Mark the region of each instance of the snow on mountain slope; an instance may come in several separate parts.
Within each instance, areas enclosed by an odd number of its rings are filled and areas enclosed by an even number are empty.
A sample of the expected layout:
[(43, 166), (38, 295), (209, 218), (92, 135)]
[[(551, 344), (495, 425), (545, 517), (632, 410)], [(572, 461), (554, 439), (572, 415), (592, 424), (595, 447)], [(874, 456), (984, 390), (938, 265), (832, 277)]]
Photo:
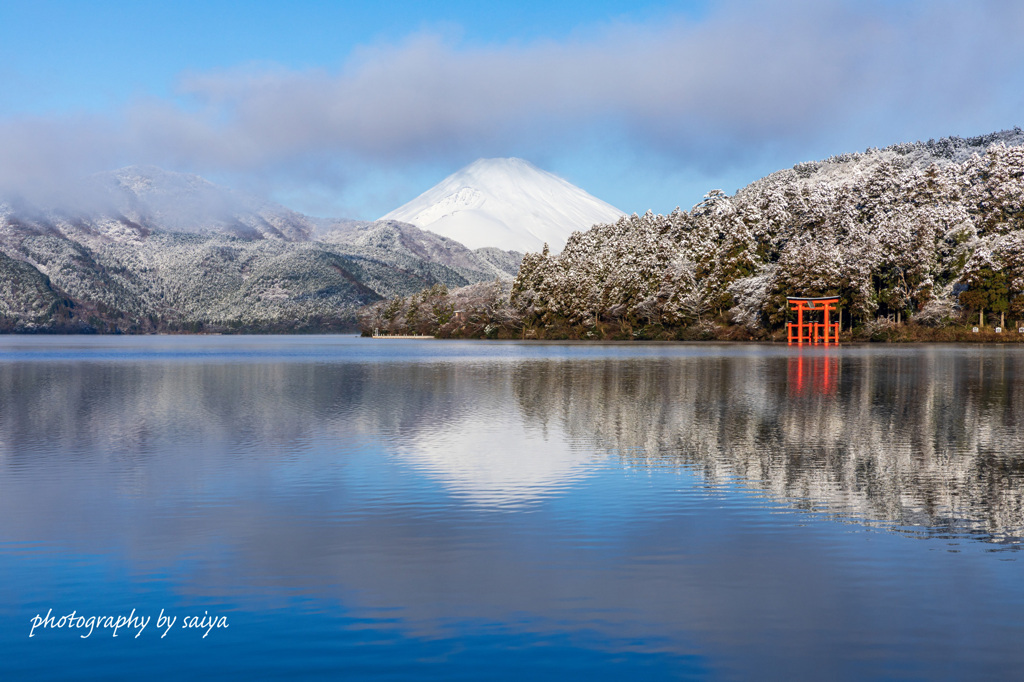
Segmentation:
[(519, 251), (540, 251), (546, 241), (552, 252), (560, 252), (573, 231), (586, 230), (595, 224), (613, 222), (623, 215), (622, 211), (596, 198), (554, 174), (541, 170), (524, 160), (515, 158), (478, 159), (410, 202), (384, 216), (382, 220), (402, 221), (461, 242), (471, 249), (490, 247)]

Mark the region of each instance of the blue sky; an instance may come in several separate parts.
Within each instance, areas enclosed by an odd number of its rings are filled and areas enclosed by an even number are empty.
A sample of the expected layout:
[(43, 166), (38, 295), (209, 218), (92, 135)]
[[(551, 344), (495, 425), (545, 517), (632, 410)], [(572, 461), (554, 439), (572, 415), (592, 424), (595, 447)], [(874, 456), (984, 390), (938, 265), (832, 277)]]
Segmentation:
[(268, 196), (309, 213), (373, 219), (415, 196), (453, 171), (481, 156), (522, 156), (629, 212), (691, 206), (710, 188), (730, 192), (771, 171), (806, 160), (908, 140), (979, 134), (1023, 124), (1024, 112), (1024, 2), (779, 1), (773, 2), (379, 2), (3, 2), (0, 11), (0, 187), (25, 192), (58, 187), (84, 174), (134, 163), (190, 172)]

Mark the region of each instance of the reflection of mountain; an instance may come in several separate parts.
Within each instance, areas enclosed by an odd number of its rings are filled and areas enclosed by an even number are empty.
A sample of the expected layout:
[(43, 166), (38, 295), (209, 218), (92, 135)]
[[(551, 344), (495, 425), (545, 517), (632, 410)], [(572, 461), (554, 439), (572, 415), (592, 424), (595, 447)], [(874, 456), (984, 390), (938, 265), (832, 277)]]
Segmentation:
[(803, 355), (697, 358), (584, 365), (547, 363), (516, 374), (516, 390), (522, 411), (538, 423), (562, 425), (570, 435), (595, 434), (600, 443), (636, 466), (678, 466), (696, 469), (713, 481), (735, 480), (767, 491), (789, 504), (860, 521), (876, 521), (931, 533), (979, 533), (997, 540), (1024, 535), (1024, 411), (1024, 385), (1011, 379), (1024, 370), (1024, 357), (1011, 351), (977, 352), (938, 348), (902, 350), (883, 354), (857, 350), (809, 351)]
[(584, 465), (589, 458), (587, 453), (566, 443), (567, 437), (558, 429), (553, 433), (530, 428), (520, 420), (510, 421), (507, 415), (502, 418), (503, 406), (495, 398), (504, 396), (489, 395), (490, 405), (447, 423), (442, 428), (426, 430), (399, 450), (403, 459), (443, 483), (446, 488), (475, 504), (486, 507), (506, 507), (533, 500), (560, 490), (586, 474)]
[[(0, 364), (0, 461), (23, 461), (39, 451), (106, 453), (150, 476), (155, 472), (144, 463), (149, 453), (169, 448), (202, 448), (204, 443), (223, 442), (223, 451), (209, 452), (203, 463), (216, 467), (227, 466), (233, 452), (255, 450), (270, 458), (318, 438), (353, 437), (353, 433), (387, 438), (397, 456), (467, 501), (487, 507), (514, 505), (551, 494), (583, 475), (589, 451), (573, 446), (559, 428), (538, 429), (507, 408), (516, 403), (509, 371), (468, 372), (455, 366), (368, 362), (322, 365), (277, 361), (254, 365), (223, 358), (215, 362), (181, 363), (179, 358), (162, 362), (129, 363), (124, 366), (69, 364)], [(247, 352), (241, 340), (213, 345), (205, 349), (214, 352), (221, 346)], [(161, 352), (156, 338), (150, 350)]]
[(322, 438), (364, 436), (386, 441), (393, 453), (467, 500), (487, 506), (527, 501), (564, 489), (586, 472), (587, 445), (619, 455), (631, 466), (676, 466), (696, 470), (712, 482), (735, 480), (769, 492), (787, 504), (861, 521), (875, 521), (937, 533), (979, 532), (996, 538), (1021, 535), (1024, 524), (1024, 384), (1012, 380), (1024, 370), (1024, 357), (1010, 350), (919, 349), (822, 351), (678, 355), (589, 361), (560, 359), (474, 362), (380, 362), (379, 352), (396, 350), (368, 344), (364, 361), (340, 363), (141, 362), (122, 365), (0, 363), (0, 462), (23, 463), (35, 452), (103, 452), (149, 477), (156, 474), (143, 464), (148, 452), (209, 442), (225, 444), (203, 460), (211, 466), (227, 466), (234, 452), (251, 449), (265, 459)]

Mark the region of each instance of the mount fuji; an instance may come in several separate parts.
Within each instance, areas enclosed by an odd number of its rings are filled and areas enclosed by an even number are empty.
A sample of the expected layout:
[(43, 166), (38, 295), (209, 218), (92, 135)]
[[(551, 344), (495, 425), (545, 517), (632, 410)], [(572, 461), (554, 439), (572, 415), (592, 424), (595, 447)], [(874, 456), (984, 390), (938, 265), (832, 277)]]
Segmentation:
[(595, 224), (613, 222), (625, 214), (554, 174), (541, 170), (524, 160), (516, 158), (477, 159), (408, 203), (383, 216), (382, 220), (401, 221), (458, 241), (470, 248), (493, 247), (521, 252), (541, 250), (546, 242), (552, 252), (560, 252), (572, 232), (587, 229)]

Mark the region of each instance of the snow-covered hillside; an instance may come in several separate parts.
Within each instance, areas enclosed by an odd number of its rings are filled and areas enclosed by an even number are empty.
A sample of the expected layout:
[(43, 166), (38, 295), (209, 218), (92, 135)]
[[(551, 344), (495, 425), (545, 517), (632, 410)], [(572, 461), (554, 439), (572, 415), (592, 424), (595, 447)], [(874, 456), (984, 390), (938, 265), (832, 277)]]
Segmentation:
[(517, 158), (479, 159), (403, 206), (385, 215), (382, 219), (402, 221), (461, 242), (470, 248), (493, 247), (508, 250), (538, 252), (546, 242), (552, 252), (560, 252), (572, 232), (589, 229), (593, 224), (614, 222), (625, 213), (557, 176), (537, 168), (528, 162)]
[(404, 223), (312, 218), (256, 197), (210, 183), (199, 176), (173, 172), (154, 167), (132, 167), (93, 175), (48, 205), (34, 205), (20, 198), (0, 198), (0, 331), (116, 331), (138, 333), (160, 331), (313, 331), (353, 329), (356, 309), (374, 301), (413, 294), (436, 284), (451, 287), (510, 278), (516, 273), (523, 254), (493, 249), (469, 250), (461, 244)]

